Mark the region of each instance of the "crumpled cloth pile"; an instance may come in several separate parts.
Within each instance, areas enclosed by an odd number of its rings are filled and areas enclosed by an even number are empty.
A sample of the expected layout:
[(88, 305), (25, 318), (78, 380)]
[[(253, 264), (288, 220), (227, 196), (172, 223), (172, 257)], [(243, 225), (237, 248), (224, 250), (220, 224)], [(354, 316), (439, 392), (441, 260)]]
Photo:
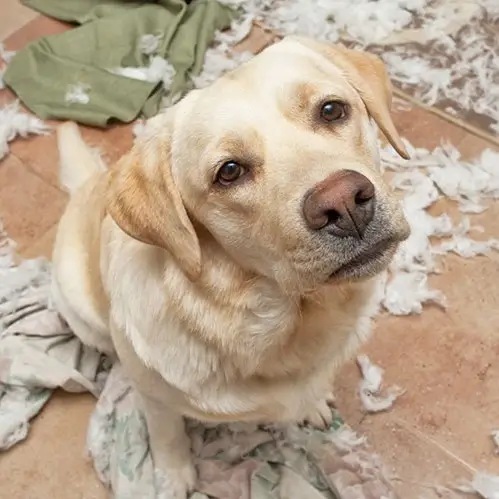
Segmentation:
[(164, 96), (177, 98), (189, 90), (191, 77), (199, 75), (203, 67), (205, 52), (214, 39), (216, 31), (228, 28), (235, 13), (228, 7), (213, 0), (194, 0), (189, 3), (183, 0), (160, 0), (144, 2), (129, 0), (23, 0), (24, 4), (47, 15), (79, 26), (63, 33), (44, 37), (27, 45), (12, 58), (3, 77), (4, 81), (30, 110), (42, 119), (67, 119), (90, 125), (103, 127), (117, 120), (128, 124), (140, 115), (147, 118), (157, 114)]
[[(103, 355), (81, 343), (50, 303), (50, 264), (44, 260), (14, 261), (12, 246), (0, 226), (0, 452), (4, 452), (28, 436), (29, 422), (43, 407), (56, 388), (72, 392), (90, 391), (98, 401), (89, 422), (87, 446), (98, 476), (116, 499), (160, 499), (168, 496), (163, 483), (156, 477), (148, 443), (147, 426), (134, 392), (119, 363), (112, 365)], [(188, 426), (199, 476), (197, 487), (191, 499), (397, 499), (391, 484), (386, 477), (381, 462), (364, 446), (364, 439), (356, 436), (337, 415), (331, 428), (323, 432), (305, 428), (236, 424), (215, 426), (189, 421)]]

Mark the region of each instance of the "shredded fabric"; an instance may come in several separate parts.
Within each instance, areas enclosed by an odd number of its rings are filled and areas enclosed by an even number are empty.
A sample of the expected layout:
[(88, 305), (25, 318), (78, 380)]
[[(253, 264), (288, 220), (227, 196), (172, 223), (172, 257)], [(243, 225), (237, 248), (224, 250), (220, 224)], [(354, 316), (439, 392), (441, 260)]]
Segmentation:
[(44, 135), (49, 133), (49, 127), (39, 119), (27, 113), (20, 111), (19, 106), (19, 102), (16, 101), (0, 109), (0, 160), (4, 158), (10, 150), (8, 144), (18, 136), (22, 138), (27, 138), (29, 134)]
[(90, 102), (90, 98), (89, 94), (90, 88), (88, 85), (82, 84), (76, 84), (69, 86), (65, 95), (65, 101), (70, 104), (87, 104)]
[(383, 378), (383, 369), (372, 363), (366, 355), (358, 355), (357, 362), (361, 371), (362, 379), (359, 385), (359, 393), (360, 399), (366, 411), (372, 413), (376, 413), (385, 411), (391, 408), (395, 401), (405, 392), (400, 387), (394, 386), (388, 389), (385, 396), (381, 394)]

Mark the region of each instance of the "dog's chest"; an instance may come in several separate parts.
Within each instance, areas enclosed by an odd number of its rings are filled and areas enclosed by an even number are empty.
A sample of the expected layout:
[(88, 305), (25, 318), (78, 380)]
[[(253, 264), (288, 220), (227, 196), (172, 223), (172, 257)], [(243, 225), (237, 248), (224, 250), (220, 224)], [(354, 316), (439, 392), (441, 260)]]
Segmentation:
[(309, 300), (302, 300), (298, 303), (284, 297), (269, 297), (268, 301), (260, 299), (256, 307), (249, 307), (241, 312), (241, 328), (233, 340), (231, 351), (237, 354), (231, 358), (232, 363), (237, 359), (237, 368), (243, 376), (254, 376), (267, 378), (296, 377), (306, 376), (341, 357), (350, 338), (356, 335), (359, 321), (364, 315), (366, 294), (362, 288), (345, 293), (336, 289), (327, 290), (320, 296), (316, 296)]

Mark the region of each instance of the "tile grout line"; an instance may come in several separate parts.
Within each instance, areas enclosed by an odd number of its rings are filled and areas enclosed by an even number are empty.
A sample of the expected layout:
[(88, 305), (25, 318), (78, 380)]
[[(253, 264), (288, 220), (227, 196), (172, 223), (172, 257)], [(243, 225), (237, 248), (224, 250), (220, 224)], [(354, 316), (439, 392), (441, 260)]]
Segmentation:
[(475, 136), (484, 140), (495, 147), (499, 147), (499, 139), (490, 134), (467, 122), (433, 106), (428, 106), (419, 100), (413, 97), (405, 92), (394, 86), (393, 90), (393, 94), (397, 97), (437, 116), (443, 119), (457, 127)]
[(46, 257), (43, 255), (32, 256), (28, 258), (23, 254), (29, 249), (32, 248), (51, 232), (54, 228), (58, 226), (59, 220), (53, 224), (41, 235), (34, 240), (28, 243), (23, 244), (22, 246), (20, 245), (15, 248), (15, 252), (18, 257), (24, 260), (27, 259), (33, 259), (42, 257), (47, 258), (50, 262), (53, 257)]
[[(10, 153), (13, 157), (17, 159), (20, 163), (24, 165), (29, 172), (34, 175), (45, 184), (58, 191), (63, 194), (67, 195), (67, 192), (62, 189), (57, 185), (55, 185), (48, 181), (35, 170), (31, 164), (30, 160), (25, 160), (21, 159), (18, 155), (14, 153)], [(1, 162), (0, 165), (1, 167)]]

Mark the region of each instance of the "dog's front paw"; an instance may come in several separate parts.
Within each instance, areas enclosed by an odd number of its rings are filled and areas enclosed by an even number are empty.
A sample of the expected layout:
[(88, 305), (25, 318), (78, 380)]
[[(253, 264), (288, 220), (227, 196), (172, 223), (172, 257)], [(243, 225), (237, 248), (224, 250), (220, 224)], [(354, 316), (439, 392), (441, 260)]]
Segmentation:
[(333, 393), (329, 393), (327, 396), (317, 402), (315, 406), (307, 413), (302, 424), (307, 424), (321, 430), (326, 429), (331, 426), (334, 418), (334, 414), (332, 410), (335, 406), (335, 398)]
[(189, 493), (193, 491), (196, 483), (197, 476), (195, 468), (192, 463), (187, 463), (180, 467), (170, 467), (167, 469), (162, 469), (156, 468), (155, 472), (155, 476), (157, 495), (158, 499), (187, 499)]

